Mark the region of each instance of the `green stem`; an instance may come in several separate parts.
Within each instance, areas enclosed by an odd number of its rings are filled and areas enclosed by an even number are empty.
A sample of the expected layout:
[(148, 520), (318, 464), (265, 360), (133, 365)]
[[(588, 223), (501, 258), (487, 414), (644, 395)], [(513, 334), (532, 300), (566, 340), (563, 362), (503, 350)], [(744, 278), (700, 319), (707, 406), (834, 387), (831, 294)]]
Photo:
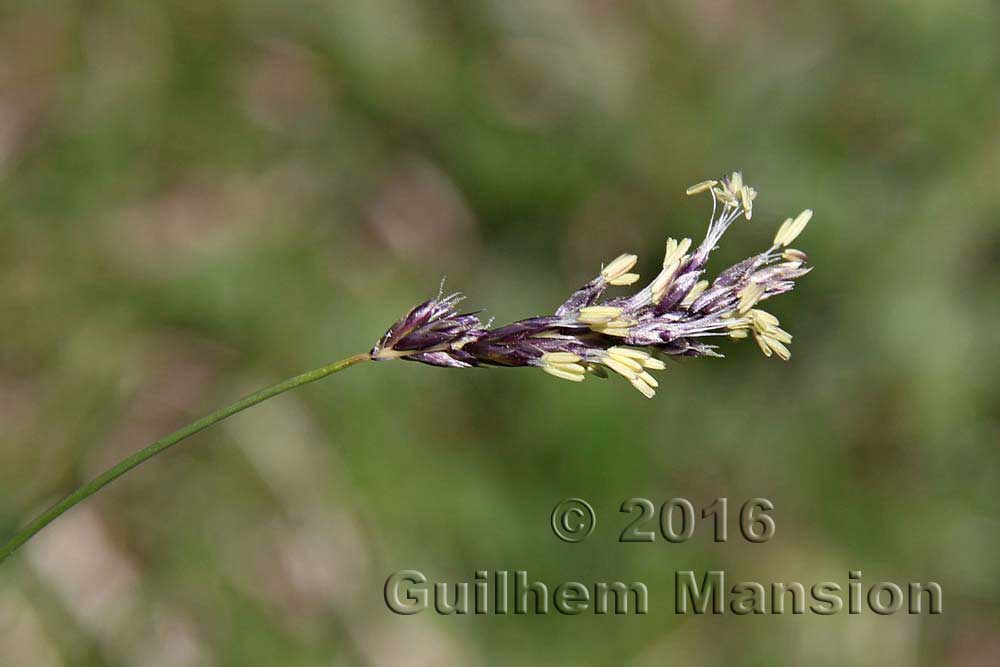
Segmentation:
[(68, 495), (22, 529), (0, 548), (0, 563), (36, 534), (65, 512), (142, 463), (191, 436), (239, 412), (292, 389), (321, 379), (369, 359), (369, 354), (359, 354), (293, 377), (270, 387), (258, 391), (212, 413), (166, 436), (124, 459), (94, 479)]

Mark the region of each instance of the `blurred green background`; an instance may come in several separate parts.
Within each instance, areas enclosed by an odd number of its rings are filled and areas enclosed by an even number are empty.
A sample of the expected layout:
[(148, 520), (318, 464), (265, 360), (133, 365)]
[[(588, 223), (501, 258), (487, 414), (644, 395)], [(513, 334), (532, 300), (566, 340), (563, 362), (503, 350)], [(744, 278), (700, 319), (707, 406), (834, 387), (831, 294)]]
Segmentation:
[[(714, 272), (766, 246), (781, 220), (811, 206), (816, 218), (799, 242), (818, 269), (769, 306), (796, 336), (790, 363), (764, 359), (752, 344), (725, 345), (728, 358), (672, 365), (652, 402), (617, 380), (570, 385), (531, 370), (449, 371), (401, 362), (363, 366), (245, 412), (139, 469), (58, 521), (0, 569), (0, 665), (413, 665), (522, 664), (991, 665), (1000, 662), (999, 362), (1000, 276), (1000, 7), (988, 0), (859, 2), (405, 2), (4, 0), (0, 19), (0, 537), (125, 454), (246, 392), (369, 347), (406, 308), (436, 293), (441, 277), (500, 322), (549, 312), (610, 257), (634, 250), (647, 277), (656, 271), (666, 236), (701, 238), (707, 218), (706, 200), (683, 197), (686, 185), (738, 168), (759, 191), (753, 223), (734, 226), (710, 266)], [(648, 616), (401, 617), (386, 610), (381, 589), (390, 572), (418, 568), (433, 581), (471, 581), (476, 570), (524, 570), (543, 582), (640, 580), (650, 587)], [(862, 569), (865, 581), (938, 581), (945, 591), (942, 616), (682, 617), (673, 614), (673, 571), (725, 569), (729, 580), (846, 582), (848, 570)], [(622, 500), (690, 498), (699, 508), (724, 495), (733, 510), (753, 495), (773, 500), (778, 534), (763, 546), (743, 543), (731, 518), (729, 543), (715, 544), (706, 525), (686, 544), (618, 544)], [(568, 495), (588, 498), (600, 515), (594, 536), (579, 546), (556, 541), (548, 525), (550, 509)]]

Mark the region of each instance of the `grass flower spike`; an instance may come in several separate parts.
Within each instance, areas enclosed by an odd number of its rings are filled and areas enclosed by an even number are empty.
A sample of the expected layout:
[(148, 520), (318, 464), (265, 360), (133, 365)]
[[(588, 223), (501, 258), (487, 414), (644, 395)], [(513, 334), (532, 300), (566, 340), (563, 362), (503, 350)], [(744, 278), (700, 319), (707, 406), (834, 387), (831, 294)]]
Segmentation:
[(364, 362), (401, 359), (442, 367), (535, 367), (559, 379), (582, 383), (588, 376), (620, 375), (645, 397), (652, 398), (659, 384), (653, 373), (665, 370), (664, 357), (720, 356), (712, 339), (741, 340), (752, 336), (764, 355), (787, 360), (792, 336), (779, 327), (778, 318), (759, 308), (761, 302), (792, 289), (796, 280), (809, 272), (806, 253), (788, 246), (801, 234), (813, 214), (809, 209), (781, 224), (770, 248), (723, 271), (712, 282), (704, 278), (706, 262), (727, 229), (740, 217), (750, 220), (756, 191), (744, 183), (739, 171), (726, 178), (704, 181), (687, 189), (687, 195), (710, 194), (714, 206), (705, 239), (693, 249), (691, 239), (667, 239), (661, 271), (644, 287), (627, 297), (603, 298), (608, 286), (631, 286), (641, 279), (633, 270), (639, 260), (634, 254), (622, 254), (604, 265), (597, 276), (570, 295), (552, 314), (529, 318), (496, 329), (482, 322), (476, 312), (458, 312), (461, 294), (442, 295), (414, 307), (382, 336), (371, 350), (301, 374), (251, 394), (181, 428), (129, 456), (62, 499), (25, 526), (0, 547), (0, 563), (59, 516), (131, 470), (191, 436), (265, 400)]
[(576, 291), (550, 315), (529, 318), (495, 329), (481, 322), (476, 313), (459, 313), (456, 307), (462, 298), (456, 294), (437, 298), (416, 306), (387, 332), (369, 354), (373, 360), (405, 359), (439, 366), (461, 368), (484, 366), (537, 367), (556, 377), (579, 383), (589, 374), (605, 378), (608, 370), (623, 377), (645, 396), (653, 398), (658, 383), (649, 371), (663, 371), (663, 357), (723, 356), (707, 341), (717, 337), (739, 340), (752, 336), (764, 354), (788, 360), (791, 336), (779, 327), (778, 318), (757, 307), (762, 301), (791, 290), (796, 280), (810, 271), (805, 252), (787, 247), (800, 235), (812, 217), (810, 209), (783, 222), (770, 248), (723, 271), (711, 282), (703, 278), (706, 262), (727, 229), (740, 217), (751, 219), (756, 190), (745, 184), (740, 171), (723, 179), (703, 181), (687, 189), (688, 195), (710, 193), (714, 206), (705, 239), (692, 251), (692, 239), (667, 239), (661, 273), (632, 296), (601, 300), (607, 287), (633, 285), (641, 276), (631, 272), (639, 260), (635, 254), (623, 254), (606, 264), (595, 278)]

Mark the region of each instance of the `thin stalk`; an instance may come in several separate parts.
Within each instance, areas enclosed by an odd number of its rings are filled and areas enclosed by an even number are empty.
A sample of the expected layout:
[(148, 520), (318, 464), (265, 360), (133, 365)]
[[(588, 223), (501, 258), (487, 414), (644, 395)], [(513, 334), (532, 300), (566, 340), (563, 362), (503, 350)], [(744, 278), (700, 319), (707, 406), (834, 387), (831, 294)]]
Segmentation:
[(139, 465), (189, 437), (241, 411), (288, 391), (323, 378), (369, 359), (369, 355), (364, 352), (290, 378), (270, 387), (260, 390), (197, 420), (153, 443), (124, 459), (91, 481), (85, 484), (58, 502), (19, 531), (0, 549), (0, 563), (49, 524), (70, 509)]

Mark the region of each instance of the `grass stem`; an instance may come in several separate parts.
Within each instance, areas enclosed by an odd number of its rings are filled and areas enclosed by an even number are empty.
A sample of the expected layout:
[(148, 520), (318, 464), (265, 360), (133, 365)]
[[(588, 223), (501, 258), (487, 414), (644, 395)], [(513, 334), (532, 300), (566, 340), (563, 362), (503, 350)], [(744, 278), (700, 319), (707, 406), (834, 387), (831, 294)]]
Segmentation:
[(139, 465), (189, 437), (237, 413), (290, 390), (323, 378), (369, 359), (369, 354), (363, 353), (340, 360), (293, 377), (272, 386), (262, 389), (195, 421), (149, 445), (124, 459), (97, 477), (75, 490), (25, 526), (0, 548), (0, 562), (2, 562), (49, 524), (67, 511)]

